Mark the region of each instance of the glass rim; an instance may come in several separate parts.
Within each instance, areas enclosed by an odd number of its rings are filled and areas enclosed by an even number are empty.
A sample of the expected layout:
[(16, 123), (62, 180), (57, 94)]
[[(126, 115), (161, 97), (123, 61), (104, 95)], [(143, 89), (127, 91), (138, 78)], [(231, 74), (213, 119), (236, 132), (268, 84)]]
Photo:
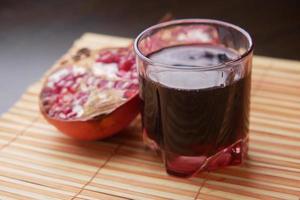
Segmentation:
[[(230, 23), (218, 20), (210, 19), (194, 19), (190, 18), (192, 19), (183, 19), (173, 20), (166, 22), (161, 23), (151, 26), (140, 33), (136, 38), (134, 42), (134, 49), (136, 54), (139, 58), (153, 66), (157, 66), (160, 67), (173, 69), (190, 70), (199, 70), (206, 71), (225, 68), (229, 65), (235, 64), (244, 60), (252, 52), (254, 47), (252, 39), (250, 35), (247, 31), (240, 27)], [(208, 24), (223, 26), (232, 28), (237, 31), (241, 33), (242, 35), (246, 37), (249, 46), (244, 53), (239, 56), (238, 58), (219, 64), (211, 66), (179, 66), (171, 65), (153, 61), (141, 52), (139, 47), (138, 46), (139, 43), (143, 37), (144, 36), (148, 33), (154, 30), (156, 30), (170, 26), (175, 25), (180, 25), (180, 24), (184, 25), (185, 24), (205, 24), (210, 25)]]

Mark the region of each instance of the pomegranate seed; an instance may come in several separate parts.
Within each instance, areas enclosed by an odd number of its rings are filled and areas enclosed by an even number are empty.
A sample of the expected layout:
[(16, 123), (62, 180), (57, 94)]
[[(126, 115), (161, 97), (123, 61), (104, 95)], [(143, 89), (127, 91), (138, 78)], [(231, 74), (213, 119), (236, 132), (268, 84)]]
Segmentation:
[(54, 85), (56, 88), (60, 88), (64, 86), (65, 82), (66, 81), (62, 79), (59, 81), (54, 83)]
[(62, 88), (60, 87), (55, 87), (53, 91), (53, 94), (59, 94), (61, 92)]
[(71, 93), (75, 93), (77, 89), (79, 86), (79, 85), (80, 84), (76, 83), (74, 84), (68, 88), (69, 92)]
[(51, 108), (48, 112), (48, 115), (52, 117), (53, 117), (58, 113), (52, 109)]
[(68, 95), (64, 95), (61, 97), (62, 101), (67, 103), (72, 101), (73, 100), (73, 96), (70, 94), (66, 94)]
[(76, 78), (72, 75), (74, 74), (69, 74), (62, 79), (63, 80), (68, 81), (72, 81)]
[(67, 115), (69, 113), (73, 110), (72, 109), (71, 107), (65, 107), (67, 108), (63, 108), (62, 112), (61, 110), (62, 113)]
[(64, 86), (65, 87), (69, 88), (70, 87), (74, 84), (74, 81), (73, 80), (70, 80), (66, 81), (66, 82)]
[(125, 98), (129, 98), (135, 95), (136, 93), (136, 91), (134, 90), (129, 90), (125, 91), (123, 98), (124, 97)]
[(119, 65), (120, 70), (129, 71), (134, 63), (134, 61), (135, 60), (131, 59), (124, 58), (120, 60)]
[(43, 90), (42, 89), (41, 96), (45, 101), (45, 97), (46, 98), (52, 95), (53, 94), (53, 90), (51, 88), (47, 87)]
[(115, 56), (112, 52), (106, 52), (104, 53), (99, 55), (98, 59), (95, 61), (97, 62), (110, 63), (115, 62), (119, 62), (119, 58), (116, 54)]
[(59, 112), (58, 117), (62, 119), (66, 119), (67, 116), (63, 113), (60, 113)]
[(82, 92), (80, 92), (76, 94), (75, 93), (75, 97), (79, 99), (84, 97), (88, 95), (88, 93), (84, 92), (80, 91)]
[(64, 94), (68, 93), (68, 88), (64, 87), (63, 87), (60, 92), (62, 94)]
[(114, 85), (114, 88), (117, 89), (123, 89), (124, 85), (125, 82), (123, 81), (116, 81)]
[(98, 88), (105, 88), (105, 87), (108, 83), (110, 81), (106, 80), (100, 80), (98, 84), (97, 85)]
[(125, 76), (127, 72), (123, 70), (121, 70), (117, 72), (117, 76), (120, 77), (124, 77)]
[(138, 78), (138, 73), (135, 71), (131, 73), (131, 77), (129, 78), (134, 79)]
[(123, 70), (120, 70), (117, 74), (117, 76), (125, 79), (131, 79), (131, 73), (129, 70), (128, 72)]
[(76, 117), (77, 114), (73, 112), (68, 113), (66, 116), (69, 120), (70, 119)]
[(134, 90), (138, 90), (139, 88), (137, 84), (130, 84), (127, 88), (127, 89)]

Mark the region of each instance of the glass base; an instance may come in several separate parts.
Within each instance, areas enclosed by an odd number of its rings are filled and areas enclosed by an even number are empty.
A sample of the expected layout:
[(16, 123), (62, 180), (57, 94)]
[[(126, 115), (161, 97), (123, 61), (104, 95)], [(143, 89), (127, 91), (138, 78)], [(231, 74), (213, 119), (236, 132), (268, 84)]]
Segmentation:
[(200, 172), (205, 171), (210, 171), (214, 170), (228, 166), (238, 165), (242, 163), (245, 158), (247, 154), (248, 148), (248, 138), (241, 139), (237, 141), (233, 144), (222, 150), (212, 156), (208, 157), (204, 155), (194, 156), (187, 156), (179, 155), (175, 153), (165, 151), (159, 148), (158, 144), (153, 140), (147, 136), (147, 132), (143, 131), (143, 136), (144, 142), (149, 148), (158, 152), (162, 155), (166, 170), (168, 174), (179, 177), (190, 177)]

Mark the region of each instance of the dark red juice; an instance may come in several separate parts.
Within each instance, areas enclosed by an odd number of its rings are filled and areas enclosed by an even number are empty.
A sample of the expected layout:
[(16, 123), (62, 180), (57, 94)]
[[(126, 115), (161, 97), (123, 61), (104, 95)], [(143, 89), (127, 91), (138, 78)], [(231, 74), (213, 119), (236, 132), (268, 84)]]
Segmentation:
[[(199, 171), (208, 170), (212, 170), (224, 166), (240, 164), (247, 151), (248, 131), (248, 126), (251, 74), (237, 71), (229, 63), (229, 67), (221, 70), (174, 70), (170, 69), (158, 70), (149, 71), (148, 78), (140, 76), (141, 91), (140, 95), (143, 102), (142, 109), (142, 120), (145, 138), (151, 146), (158, 149), (162, 152), (168, 173), (179, 176), (189, 176)], [(197, 45), (185, 45), (166, 48), (147, 56), (153, 61), (183, 68), (186, 66), (191, 67), (213, 67), (231, 60), (238, 58), (238, 54), (222, 47)]]

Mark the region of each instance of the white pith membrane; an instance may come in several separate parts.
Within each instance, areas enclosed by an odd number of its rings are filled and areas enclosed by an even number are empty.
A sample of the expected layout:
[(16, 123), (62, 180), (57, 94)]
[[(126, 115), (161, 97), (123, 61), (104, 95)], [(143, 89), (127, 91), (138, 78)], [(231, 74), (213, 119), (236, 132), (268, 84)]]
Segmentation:
[[(69, 59), (48, 77), (44, 86), (41, 92), (41, 102), (42, 108), (46, 113), (50, 117), (62, 120), (81, 120), (90, 119), (97, 116), (110, 113), (120, 106), (128, 101), (132, 97), (138, 93), (138, 76), (135, 65), (133, 52), (129, 49), (121, 48), (120, 49), (94, 50), (87, 50), (83, 53), (78, 50), (76, 60), (74, 57)], [(114, 56), (113, 59), (109, 59), (110, 54)]]

